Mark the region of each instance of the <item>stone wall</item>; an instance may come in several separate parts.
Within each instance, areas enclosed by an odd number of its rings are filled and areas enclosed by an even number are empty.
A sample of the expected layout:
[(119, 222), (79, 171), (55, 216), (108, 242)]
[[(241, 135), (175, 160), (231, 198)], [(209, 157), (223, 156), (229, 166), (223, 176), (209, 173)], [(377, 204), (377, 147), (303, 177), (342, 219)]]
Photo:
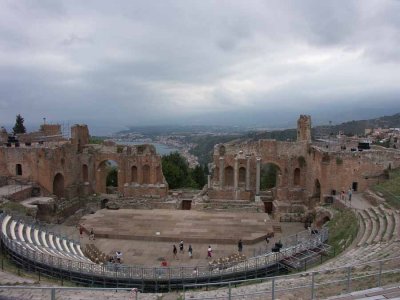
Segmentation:
[[(214, 149), (212, 174), (211, 179), (211, 186), (208, 190), (209, 199), (251, 200), (254, 196), (260, 196), (263, 201), (263, 193), (260, 189), (260, 171), (263, 165), (267, 163), (275, 164), (279, 168), (276, 186), (273, 190), (275, 206), (288, 212), (293, 205), (305, 205), (310, 208), (323, 202), (325, 198), (352, 188), (360, 192), (364, 191), (370, 186), (382, 180), (384, 172), (389, 168), (400, 168), (400, 150), (375, 147), (369, 150), (359, 151), (351, 151), (351, 147), (330, 149), (310, 142), (311, 117), (307, 116), (300, 116), (298, 123), (298, 140), (294, 142), (284, 142), (273, 140), (248, 141), (241, 143), (236, 142), (216, 145)], [(244, 173), (245, 179), (241, 178)]]
[[(161, 162), (161, 157), (157, 155), (154, 147), (150, 145), (124, 146), (89, 145), (89, 132), (86, 125), (74, 125), (71, 129), (71, 141), (40, 143), (34, 143), (30, 146), (8, 147), (6, 145), (0, 146), (0, 176), (17, 178), (37, 183), (46, 192), (43, 194), (54, 194), (59, 198), (71, 199), (81, 196), (85, 196), (95, 193), (102, 193), (106, 191), (106, 180), (107, 174), (104, 170), (104, 163), (111, 160), (116, 162), (118, 169), (118, 192), (130, 196), (140, 196), (146, 194), (157, 195), (164, 198), (168, 192), (168, 186), (162, 173)], [(58, 130), (52, 127), (50, 129)]]

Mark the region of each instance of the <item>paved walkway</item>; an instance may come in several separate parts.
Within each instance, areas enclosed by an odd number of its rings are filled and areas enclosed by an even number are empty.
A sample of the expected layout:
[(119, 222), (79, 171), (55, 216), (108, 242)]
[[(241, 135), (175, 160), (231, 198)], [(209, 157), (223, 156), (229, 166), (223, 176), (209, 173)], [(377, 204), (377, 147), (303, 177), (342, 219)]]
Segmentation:
[(345, 196), (345, 200), (341, 200), (339, 195), (335, 198), (340, 201), (346, 205), (346, 206), (360, 210), (367, 209), (373, 206), (371, 203), (364, 198), (362, 193), (358, 193), (354, 192), (352, 196), (352, 200), (350, 201), (347, 200), (347, 193)]

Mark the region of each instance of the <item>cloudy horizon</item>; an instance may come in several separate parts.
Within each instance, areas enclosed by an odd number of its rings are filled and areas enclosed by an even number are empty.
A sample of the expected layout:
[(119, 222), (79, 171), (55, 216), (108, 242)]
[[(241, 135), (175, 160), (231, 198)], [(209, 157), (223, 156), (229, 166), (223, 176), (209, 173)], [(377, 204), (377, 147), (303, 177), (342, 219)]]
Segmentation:
[(229, 125), (291, 127), (299, 114), (311, 114), (314, 124), (323, 123), (332, 120), (336, 123), (354, 119), (363, 119), (400, 112), (400, 51), (400, 1), (394, 1), (206, 1), (44, 1), (0, 1), (0, 125), (11, 125), (19, 112), (29, 124), (40, 124), (43, 117), (52, 122), (86, 123), (95, 128), (97, 134), (108, 133), (131, 126), (168, 124)]

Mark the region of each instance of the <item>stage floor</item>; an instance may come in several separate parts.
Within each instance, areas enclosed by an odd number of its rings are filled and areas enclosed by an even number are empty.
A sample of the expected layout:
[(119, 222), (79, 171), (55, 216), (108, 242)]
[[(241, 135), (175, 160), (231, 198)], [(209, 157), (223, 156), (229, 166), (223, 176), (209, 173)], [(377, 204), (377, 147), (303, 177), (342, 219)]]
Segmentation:
[(112, 210), (102, 209), (93, 214), (84, 216), (79, 223), (89, 232), (92, 227), (97, 238), (162, 242), (178, 242), (182, 239), (187, 243), (207, 243), (230, 244), (237, 244), (238, 240), (242, 239), (244, 244), (248, 245), (257, 243), (263, 240), (268, 233), (273, 231), (273, 226), (280, 226), (279, 222), (271, 221), (268, 214), (260, 213), (205, 212), (203, 211), (181, 210), (168, 210), (164, 209), (142, 210), (128, 209)]

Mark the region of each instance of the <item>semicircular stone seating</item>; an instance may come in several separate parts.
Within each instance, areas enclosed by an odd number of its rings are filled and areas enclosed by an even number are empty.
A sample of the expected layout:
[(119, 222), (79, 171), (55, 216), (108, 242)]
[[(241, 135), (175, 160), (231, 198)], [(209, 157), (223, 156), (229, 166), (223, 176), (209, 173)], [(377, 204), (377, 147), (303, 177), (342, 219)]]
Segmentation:
[[(343, 267), (353, 266), (351, 269), (353, 276), (358, 273), (364, 277), (367, 271), (364, 264), (368, 264), (374, 261), (399, 257), (400, 249), (400, 214), (398, 210), (391, 209), (381, 206), (360, 210), (356, 210), (357, 217), (359, 222), (359, 230), (357, 236), (348, 250), (323, 264), (309, 270), (303, 274), (310, 275), (309, 271), (318, 272), (322, 278), (327, 277), (329, 281), (342, 280), (347, 273), (348, 269)], [(240, 299), (265, 299), (265, 293), (271, 289), (270, 281), (269, 282), (247, 285), (232, 289), (233, 295), (240, 295)], [(294, 287), (298, 287), (310, 284), (310, 280), (309, 276), (299, 276), (278, 281), (275, 286), (276, 289), (291, 289), (295, 291)], [(227, 293), (226, 288), (214, 290), (188, 293), (189, 298), (193, 296), (198, 299), (202, 297), (210, 299), (218, 297)], [(357, 269), (356, 265), (361, 265)], [(260, 298), (256, 297), (261, 294)]]
[(399, 212), (396, 210), (387, 208), (382, 205), (379, 206), (357, 211), (357, 216), (359, 220), (359, 230), (358, 235), (353, 244), (355, 246), (342, 254), (342, 255), (323, 265), (323, 269), (334, 268), (349, 265), (358, 264), (374, 260), (397, 257), (400, 249), (400, 243), (397, 242), (400, 240), (400, 221)]
[(81, 262), (92, 263), (92, 261), (82, 253), (81, 249), (79, 244), (73, 241), (51, 233), (42, 228), (37, 227), (31, 224), (26, 224), (21, 220), (14, 219), (11, 215), (3, 215), (1, 226), (3, 237), (10, 239), (27, 249), (37, 252), (57, 257)]

